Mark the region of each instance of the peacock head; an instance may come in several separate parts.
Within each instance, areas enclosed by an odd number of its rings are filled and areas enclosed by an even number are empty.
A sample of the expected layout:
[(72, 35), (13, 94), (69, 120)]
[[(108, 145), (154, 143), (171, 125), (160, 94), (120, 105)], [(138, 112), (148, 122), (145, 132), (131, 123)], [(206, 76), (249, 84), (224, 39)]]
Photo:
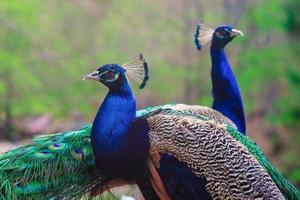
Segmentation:
[(116, 89), (121, 88), (124, 83), (127, 83), (127, 75), (140, 84), (140, 89), (144, 88), (149, 78), (148, 71), (148, 65), (144, 58), (143, 57), (140, 53), (139, 57), (132, 61), (122, 65), (116, 64), (106, 64), (100, 67), (95, 71), (91, 73), (86, 75), (83, 79), (84, 80), (88, 80), (86, 79), (97, 81), (102, 83), (110, 89)]
[(196, 30), (196, 34), (195, 32), (194, 39), (195, 45), (198, 50), (201, 50), (203, 46), (207, 43), (212, 40), (212, 44), (217, 47), (223, 48), (238, 35), (244, 36), (243, 35), (243, 33), (229, 25), (221, 25), (214, 29), (213, 29), (208, 26), (204, 24), (198, 24)]
[(125, 69), (120, 66), (121, 65), (115, 64), (105, 64), (97, 69), (97, 70), (91, 73), (86, 75), (83, 79), (84, 80), (88, 80), (86, 79), (97, 81), (102, 83), (109, 88), (116, 88), (121, 86), (126, 79), (125, 74)]

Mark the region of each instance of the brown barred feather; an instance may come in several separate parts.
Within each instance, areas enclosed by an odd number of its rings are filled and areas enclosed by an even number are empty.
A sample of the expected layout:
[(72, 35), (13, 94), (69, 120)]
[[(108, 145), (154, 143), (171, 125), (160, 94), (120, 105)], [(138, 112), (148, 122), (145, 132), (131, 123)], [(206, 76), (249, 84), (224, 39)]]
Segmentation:
[(213, 199), (285, 199), (266, 171), (262, 167), (252, 154), (248, 152), (245, 147), (235, 140), (226, 132), (226, 128), (224, 124), (218, 123), (212, 120), (198, 120), (191, 117), (171, 115), (162, 113), (147, 117), (150, 128), (150, 133), (151, 149), (159, 152), (171, 154), (181, 161), (186, 163), (197, 176), (205, 177), (207, 181), (206, 187), (208, 191)]
[(197, 117), (201, 117), (201, 118), (205, 117), (208, 119), (215, 120), (216, 123), (219, 123), (231, 125), (232, 127), (237, 128), (235, 124), (228, 118), (221, 113), (209, 107), (196, 105), (179, 104), (171, 105), (172, 104), (168, 104), (161, 107), (163, 109), (167, 109), (169, 108), (173, 110), (177, 110), (183, 112), (188, 112), (191, 114), (192, 114)]

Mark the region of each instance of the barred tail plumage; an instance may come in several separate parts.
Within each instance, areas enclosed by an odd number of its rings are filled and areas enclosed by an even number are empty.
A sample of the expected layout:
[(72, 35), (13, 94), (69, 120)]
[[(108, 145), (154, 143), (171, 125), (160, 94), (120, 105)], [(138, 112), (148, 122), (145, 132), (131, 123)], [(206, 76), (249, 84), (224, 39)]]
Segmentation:
[(282, 192), (286, 199), (291, 199), (295, 200), (300, 199), (300, 193), (295, 186), (282, 176), (282, 174), (270, 163), (256, 143), (246, 136), (241, 134), (235, 129), (229, 126), (227, 126), (227, 130), (230, 135), (244, 145), (252, 155), (254, 155), (259, 162), (268, 173), (271, 177), (272, 179), (280, 190)]

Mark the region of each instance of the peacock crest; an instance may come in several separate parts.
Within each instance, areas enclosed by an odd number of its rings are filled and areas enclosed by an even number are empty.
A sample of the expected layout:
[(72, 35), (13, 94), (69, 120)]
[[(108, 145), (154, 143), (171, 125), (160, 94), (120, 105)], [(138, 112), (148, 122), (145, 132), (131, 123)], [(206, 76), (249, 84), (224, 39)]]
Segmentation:
[(201, 23), (199, 23), (196, 28), (196, 31), (194, 37), (194, 41), (197, 49), (199, 50), (203, 49), (201, 48), (210, 41), (211, 41), (213, 37), (214, 29), (210, 27), (205, 24)]
[(135, 81), (139, 84), (139, 88), (142, 89), (146, 86), (146, 83), (149, 79), (149, 73), (148, 64), (143, 56), (143, 54), (138, 54), (140, 55), (131, 61), (122, 65), (122, 67), (126, 70), (126, 74)]

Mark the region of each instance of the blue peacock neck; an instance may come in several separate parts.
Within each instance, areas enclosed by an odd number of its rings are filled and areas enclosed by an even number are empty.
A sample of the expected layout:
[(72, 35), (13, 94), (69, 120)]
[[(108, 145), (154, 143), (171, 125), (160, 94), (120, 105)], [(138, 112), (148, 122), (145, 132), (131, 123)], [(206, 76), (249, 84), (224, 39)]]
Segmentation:
[(246, 128), (244, 110), (241, 96), (238, 84), (233, 73), (226, 57), (224, 49), (224, 45), (220, 45), (220, 43), (213, 40), (210, 49), (212, 64), (211, 76), (212, 80), (212, 90), (214, 99), (213, 100), (213, 104), (212, 108), (220, 112), (230, 119), (236, 124), (239, 131), (245, 134), (246, 132)]
[(118, 157), (118, 154), (121, 154), (120, 150), (121, 146), (126, 145), (126, 135), (131, 124), (135, 117), (136, 107), (136, 103), (135, 98), (131, 89), (125, 77), (120, 87), (116, 88), (111, 88), (105, 98), (98, 111), (92, 126), (91, 134), (91, 138), (93, 150), (97, 160), (98, 156), (100, 161), (102, 156), (110, 156), (112, 155)]

